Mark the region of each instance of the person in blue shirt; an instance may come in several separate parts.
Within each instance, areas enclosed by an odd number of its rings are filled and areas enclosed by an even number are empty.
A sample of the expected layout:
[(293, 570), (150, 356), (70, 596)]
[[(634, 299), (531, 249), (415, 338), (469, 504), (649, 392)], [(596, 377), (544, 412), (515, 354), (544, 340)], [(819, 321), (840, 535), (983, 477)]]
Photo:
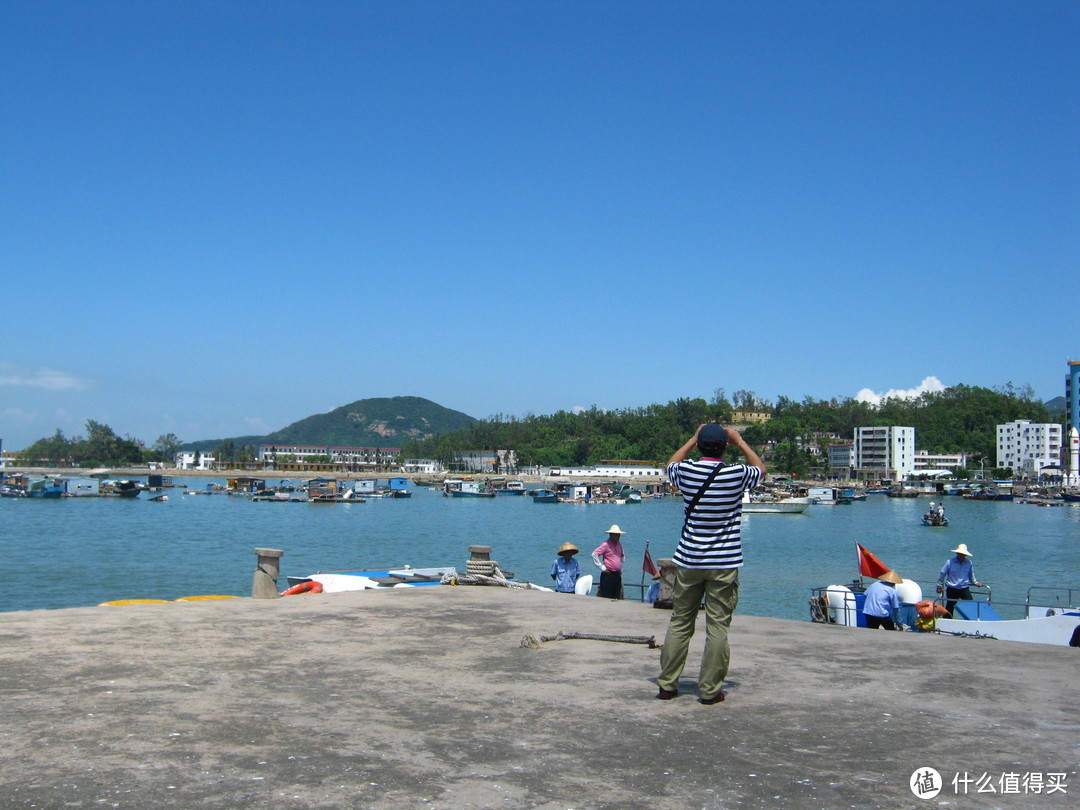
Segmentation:
[(975, 579), (972, 564), (969, 558), (973, 556), (965, 544), (961, 543), (958, 548), (951, 550), (956, 556), (947, 561), (940, 572), (937, 589), (937, 593), (942, 593), (944, 587), (946, 599), (946, 609), (951, 616), (958, 600), (971, 600), (970, 586), (983, 586)]
[(555, 591), (562, 593), (574, 593), (576, 582), (580, 575), (580, 564), (574, 557), (579, 551), (578, 547), (568, 542), (559, 547), (557, 558), (552, 565), (551, 576), (555, 581)]
[(868, 629), (874, 629), (883, 628), (887, 630), (897, 630), (900, 600), (895, 587), (904, 580), (894, 571), (889, 570), (866, 589), (863, 609)]

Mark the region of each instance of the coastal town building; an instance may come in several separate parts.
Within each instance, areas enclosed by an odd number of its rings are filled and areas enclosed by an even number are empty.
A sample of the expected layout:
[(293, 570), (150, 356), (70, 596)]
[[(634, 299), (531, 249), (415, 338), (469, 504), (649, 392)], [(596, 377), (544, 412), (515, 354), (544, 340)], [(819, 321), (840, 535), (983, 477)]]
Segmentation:
[(915, 471), (915, 428), (906, 426), (876, 426), (855, 428), (853, 470), (854, 476), (861, 479), (894, 480), (902, 480)]
[(1073, 486), (1080, 486), (1080, 361), (1069, 361), (1066, 379), (1066, 434), (1068, 444), (1063, 452), (1065, 472), (1064, 481)]
[(517, 453), (512, 450), (480, 450), (476, 451), (462, 451), (456, 454), (453, 465), (456, 472), (477, 473), (488, 473), (495, 474), (516, 472), (518, 467)]
[(606, 461), (594, 466), (568, 466), (552, 467), (542, 472), (546, 475), (575, 478), (591, 478), (595, 477), (606, 478), (655, 477), (662, 475), (665, 469), (651, 462), (639, 461)]
[(840, 475), (845, 478), (850, 477), (854, 466), (854, 442), (842, 442), (831, 444), (828, 449), (828, 464), (831, 475)]
[(732, 419), (734, 424), (740, 425), (757, 424), (761, 424), (767, 422), (771, 419), (771, 414), (767, 412), (742, 409), (734, 410)]
[(952, 470), (956, 468), (967, 468), (969, 455), (964, 453), (946, 454), (932, 454), (925, 450), (919, 450), (915, 452), (914, 464), (915, 472), (924, 472), (932, 470)]
[(216, 460), (212, 454), (195, 451), (183, 451), (177, 453), (175, 457), (175, 469), (206, 471), (213, 470), (215, 466)]
[(1037, 423), (1022, 419), (997, 426), (997, 467), (1011, 469), (1016, 473), (1038, 476), (1044, 467), (1057, 467), (1061, 461), (1062, 441), (1062, 428), (1061, 424)]
[(358, 447), (345, 447), (318, 445), (295, 445), (276, 444), (257, 446), (256, 459), (265, 469), (300, 471), (304, 469), (349, 471), (380, 470), (397, 466), (397, 460), (401, 452), (400, 448)]
[(432, 459), (405, 459), (401, 461), (400, 468), (401, 472), (408, 474), (412, 474), (431, 475), (441, 473), (446, 471), (444, 466), (439, 461)]

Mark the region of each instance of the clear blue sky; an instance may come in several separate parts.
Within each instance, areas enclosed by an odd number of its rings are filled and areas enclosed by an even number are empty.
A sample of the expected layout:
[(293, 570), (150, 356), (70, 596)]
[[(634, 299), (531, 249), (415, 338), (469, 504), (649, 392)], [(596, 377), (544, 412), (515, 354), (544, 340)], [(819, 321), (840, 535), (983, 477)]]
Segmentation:
[(0, 268), (0, 438), (13, 450), (56, 431), (83, 436), (87, 418), (149, 443), (169, 431), (185, 441), (267, 432), (361, 398), (415, 394), (480, 418), (586, 407), (621, 408), (744, 389), (763, 397), (828, 398), (917, 388), (930, 376), (944, 385), (1031, 385), (1042, 400), (1063, 394), (1067, 359), (1080, 359), (1076, 311), (1080, 278), (1080, 3), (1062, 2), (557, 2), (307, 2), (8, 1), (0, 9)]

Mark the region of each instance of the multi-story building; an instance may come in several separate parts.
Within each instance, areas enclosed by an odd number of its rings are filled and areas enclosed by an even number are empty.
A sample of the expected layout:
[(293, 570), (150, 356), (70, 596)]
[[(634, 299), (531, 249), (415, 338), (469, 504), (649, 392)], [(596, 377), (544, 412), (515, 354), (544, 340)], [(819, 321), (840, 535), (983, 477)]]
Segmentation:
[(1080, 429), (1080, 361), (1069, 361), (1068, 366), (1069, 373), (1066, 378), (1066, 405), (1067, 427)]
[(1017, 473), (1036, 475), (1045, 467), (1056, 467), (1060, 464), (1062, 445), (1062, 426), (1058, 424), (1033, 423), (1029, 420), (1015, 420), (1015, 421), (997, 426), (997, 467), (1011, 469)]
[(901, 480), (914, 472), (915, 442), (915, 427), (895, 426), (884, 427), (861, 427), (855, 429), (853, 463), (855, 476), (862, 479), (893, 480)]
[(331, 446), (274, 444), (276, 445), (260, 445), (257, 449), (256, 458), (264, 467), (282, 469), (298, 469), (300, 465), (319, 465), (320, 469), (330, 468), (357, 471), (368, 469), (388, 468), (396, 465), (400, 452), (400, 448), (354, 447), (337, 447)]
[(214, 469), (216, 459), (212, 454), (193, 451), (185, 451), (176, 453), (175, 460), (176, 469), (194, 470), (205, 471)]
[(969, 455), (963, 453), (949, 454), (932, 454), (925, 450), (918, 450), (915, 455), (914, 462), (916, 472), (931, 470), (951, 470), (957, 468), (967, 468)]
[(854, 465), (854, 442), (848, 442), (844, 443), (835, 443), (828, 446), (828, 462), (830, 470), (834, 475), (840, 475), (843, 477), (849, 477), (852, 473)]
[(1066, 436), (1068, 441), (1068, 445), (1063, 453), (1063, 465), (1067, 471), (1067, 482), (1074, 486), (1080, 484), (1080, 438), (1074, 431), (1080, 431), (1080, 361), (1069, 361), (1068, 366), (1069, 372), (1066, 378)]

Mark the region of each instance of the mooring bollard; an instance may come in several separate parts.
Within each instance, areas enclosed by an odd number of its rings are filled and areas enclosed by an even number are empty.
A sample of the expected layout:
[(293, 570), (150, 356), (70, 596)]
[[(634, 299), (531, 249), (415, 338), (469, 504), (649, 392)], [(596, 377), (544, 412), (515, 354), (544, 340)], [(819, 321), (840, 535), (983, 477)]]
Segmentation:
[(466, 572), (470, 574), (488, 576), (493, 576), (498, 564), (490, 559), (492, 547), (485, 545), (469, 545), (470, 559), (466, 561)]
[(280, 569), (279, 561), (285, 551), (269, 548), (256, 548), (255, 552), (258, 558), (257, 566), (254, 575), (252, 591), (252, 598), (276, 598), (280, 596), (277, 587), (277, 581)]

